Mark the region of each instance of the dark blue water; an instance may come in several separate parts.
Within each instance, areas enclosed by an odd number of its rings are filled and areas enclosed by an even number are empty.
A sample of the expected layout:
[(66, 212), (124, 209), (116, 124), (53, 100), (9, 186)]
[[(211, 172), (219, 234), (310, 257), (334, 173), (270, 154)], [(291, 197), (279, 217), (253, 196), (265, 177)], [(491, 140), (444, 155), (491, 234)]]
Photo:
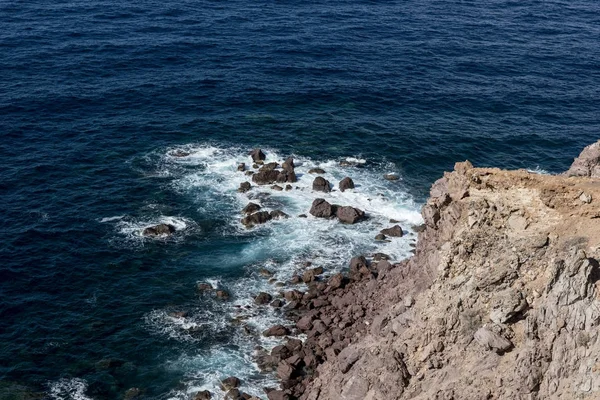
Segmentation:
[[(217, 378), (247, 368), (244, 377), (248, 391), (269, 379), (255, 374), (237, 330), (221, 320), (222, 306), (195, 293), (195, 282), (212, 279), (233, 290), (256, 284), (249, 265), (268, 262), (289, 266), (291, 257), (285, 249), (303, 227), (240, 233), (235, 227), (238, 202), (226, 166), (234, 167), (248, 147), (263, 146), (282, 157), (291, 153), (311, 164), (329, 165), (335, 176), (336, 161), (349, 156), (367, 161), (352, 174), (362, 179), (364, 191), (384, 191), (395, 213), (410, 221), (432, 182), (457, 161), (469, 159), (477, 166), (539, 169), (552, 173), (565, 170), (583, 146), (599, 139), (600, 123), (600, 3), (592, 0), (524, 1), (256, 1), (42, 1), (0, 1), (0, 212), (2, 224), (0, 279), (0, 398), (20, 387), (56, 398), (119, 399), (128, 388), (141, 387), (144, 398), (185, 398), (199, 387), (210, 387)], [(144, 226), (169, 216), (186, 226), (184, 232), (166, 240), (145, 240), (134, 234)], [(339, 229), (339, 246), (351, 243), (354, 251), (370, 245), (363, 238)], [(178, 146), (200, 152), (196, 161), (174, 160), (167, 153)], [(166, 314), (182, 310), (190, 312), (189, 322), (204, 327), (193, 332)], [(399, 184), (373, 183), (384, 171), (402, 175)], [(288, 207), (305, 207), (307, 199), (300, 197), (280, 200)], [(338, 259), (330, 254), (327, 263), (342, 262), (345, 252)], [(310, 253), (310, 240), (297, 249)], [(210, 189), (212, 179), (225, 189)], [(270, 242), (288, 236), (287, 244)]]

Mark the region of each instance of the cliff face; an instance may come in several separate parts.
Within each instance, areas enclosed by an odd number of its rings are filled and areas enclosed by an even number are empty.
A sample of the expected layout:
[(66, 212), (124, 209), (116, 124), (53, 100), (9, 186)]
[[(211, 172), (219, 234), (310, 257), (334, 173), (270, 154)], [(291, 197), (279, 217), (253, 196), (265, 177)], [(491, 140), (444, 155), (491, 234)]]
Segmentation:
[[(600, 398), (600, 266), (600, 181), (589, 177), (593, 173), (550, 176), (518, 171), (476, 168), (464, 161), (432, 186), (430, 198), (422, 211), (426, 227), (420, 234), (415, 256), (399, 265), (370, 268), (378, 273), (359, 277), (331, 302), (341, 312), (350, 307), (364, 310), (354, 315), (351, 324), (340, 322), (340, 330), (345, 333), (347, 346), (340, 351), (326, 351), (326, 361), (317, 368), (316, 378), (307, 384), (303, 399), (359, 400), (366, 399), (571, 399)], [(343, 296), (353, 298), (353, 305), (344, 305)], [(586, 163), (587, 170), (594, 171), (594, 166)]]

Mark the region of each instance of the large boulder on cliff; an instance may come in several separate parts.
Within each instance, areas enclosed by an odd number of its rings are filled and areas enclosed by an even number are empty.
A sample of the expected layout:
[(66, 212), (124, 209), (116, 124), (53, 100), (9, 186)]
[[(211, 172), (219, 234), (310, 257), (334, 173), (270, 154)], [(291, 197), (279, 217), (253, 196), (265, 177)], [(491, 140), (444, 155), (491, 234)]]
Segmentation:
[(569, 177), (574, 176), (580, 176), (596, 178), (600, 178), (600, 139), (599, 141), (584, 148), (584, 149), (577, 158), (575, 158), (571, 166), (564, 174)]
[(168, 236), (174, 233), (176, 229), (174, 225), (162, 223), (154, 226), (148, 227), (143, 230), (142, 233), (143, 236), (151, 237), (164, 236)]
[(252, 175), (252, 181), (259, 185), (263, 185), (272, 184), (276, 182), (279, 175), (280, 171), (273, 169), (266, 169), (268, 170), (263, 170), (256, 173)]
[(353, 224), (362, 220), (365, 218), (365, 212), (359, 209), (349, 206), (343, 206), (337, 208), (336, 213), (337, 218), (343, 223), (348, 224)]
[(250, 151), (249, 154), (254, 162), (264, 161), (266, 158), (265, 154), (263, 152), (260, 148), (257, 148)]
[(353, 180), (349, 177), (344, 177), (339, 183), (339, 187), (340, 191), (344, 192), (347, 189), (354, 189), (355, 187)]
[(335, 214), (335, 210), (333, 206), (325, 200), (321, 198), (316, 198), (313, 202), (309, 213), (314, 216), (318, 218), (330, 218)]
[(315, 191), (318, 191), (327, 193), (331, 191), (331, 187), (329, 181), (325, 180), (324, 178), (319, 176), (315, 178), (312, 185), (312, 189)]

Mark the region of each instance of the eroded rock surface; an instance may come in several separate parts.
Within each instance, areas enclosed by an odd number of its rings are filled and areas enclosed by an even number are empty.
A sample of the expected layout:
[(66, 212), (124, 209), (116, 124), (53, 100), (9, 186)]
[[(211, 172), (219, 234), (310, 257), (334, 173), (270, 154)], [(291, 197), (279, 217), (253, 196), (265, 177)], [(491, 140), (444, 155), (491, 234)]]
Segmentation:
[[(548, 176), (519, 171), (477, 168), (466, 162), (456, 164), (454, 171), (446, 174), (432, 186), (430, 197), (422, 211), (425, 225), (419, 234), (415, 257), (395, 264), (384, 258), (355, 257), (350, 264), (350, 281), (338, 274), (325, 282), (310, 282), (308, 292), (289, 291), (284, 294), (297, 328), (308, 337), (296, 350), (287, 348), (286, 357), (273, 366), (283, 380), (283, 386), (270, 397), (330, 400), (372, 399), (600, 399), (600, 266), (600, 180), (590, 179), (594, 172), (581, 176)], [(310, 213), (331, 216), (330, 208), (321, 200)], [(300, 359), (289, 359), (299, 353)]]

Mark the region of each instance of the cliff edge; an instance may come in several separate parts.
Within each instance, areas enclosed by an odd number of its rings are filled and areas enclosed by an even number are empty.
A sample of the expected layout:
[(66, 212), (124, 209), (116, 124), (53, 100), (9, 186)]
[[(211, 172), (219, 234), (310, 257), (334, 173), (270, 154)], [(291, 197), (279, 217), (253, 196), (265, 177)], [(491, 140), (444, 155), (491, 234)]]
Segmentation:
[[(323, 363), (317, 366), (310, 380), (305, 379), (299, 393), (289, 384), (286, 391), (310, 400), (453, 399), (600, 399), (600, 265), (600, 179), (597, 179), (599, 142), (587, 148), (568, 173), (559, 176), (541, 175), (522, 170), (508, 171), (491, 168), (474, 168), (469, 162), (457, 163), (453, 172), (447, 173), (432, 186), (430, 197), (422, 211), (425, 227), (419, 235), (415, 256), (399, 264), (358, 258), (352, 260), (349, 284), (325, 290), (324, 301), (299, 320), (298, 325), (322, 352)], [(330, 322), (321, 329), (314, 329), (315, 321)]]

